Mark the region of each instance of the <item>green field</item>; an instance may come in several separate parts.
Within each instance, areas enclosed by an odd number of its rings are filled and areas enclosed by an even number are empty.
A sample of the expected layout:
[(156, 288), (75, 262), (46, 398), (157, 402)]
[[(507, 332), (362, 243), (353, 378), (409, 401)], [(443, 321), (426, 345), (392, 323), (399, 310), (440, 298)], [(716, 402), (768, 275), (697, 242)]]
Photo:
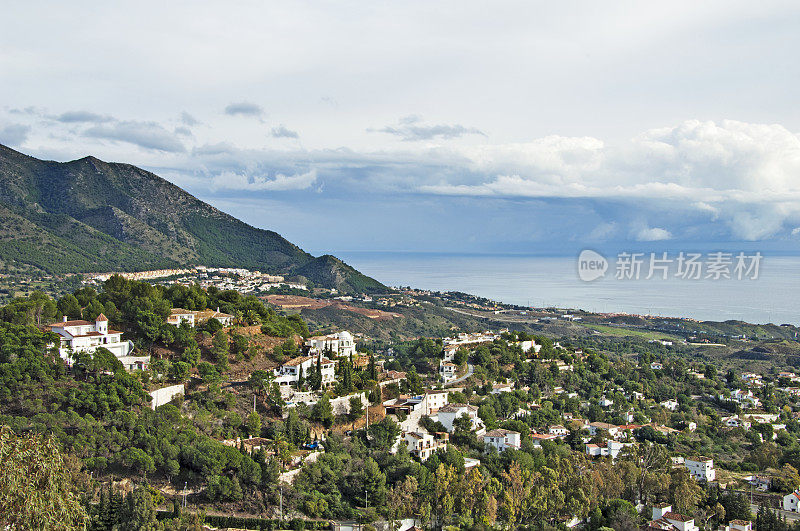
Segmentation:
[(683, 341), (683, 338), (673, 335), (660, 332), (623, 328), (606, 325), (581, 323), (582, 326), (595, 330), (604, 334), (621, 337), (635, 337), (650, 340), (656, 340), (658, 339), (674, 341)]

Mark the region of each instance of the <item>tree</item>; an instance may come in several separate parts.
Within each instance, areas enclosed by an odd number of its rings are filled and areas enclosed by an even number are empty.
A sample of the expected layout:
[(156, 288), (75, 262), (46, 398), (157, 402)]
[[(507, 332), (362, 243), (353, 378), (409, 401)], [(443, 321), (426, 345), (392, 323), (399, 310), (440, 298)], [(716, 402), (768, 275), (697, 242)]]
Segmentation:
[(248, 432), (251, 437), (256, 437), (260, 436), (262, 423), (260, 417), (257, 412), (254, 411), (249, 414), (247, 422)]
[(154, 531), (158, 529), (158, 523), (156, 519), (156, 505), (149, 489), (143, 485), (138, 485), (135, 489), (126, 496), (122, 508), (118, 524), (115, 526), (115, 530), (124, 531)]
[(400, 434), (401, 430), (398, 424), (389, 416), (385, 416), (380, 422), (370, 425), (368, 429), (369, 430), (369, 434), (372, 438), (372, 443), (375, 447), (386, 450), (392, 447), (395, 441)]
[(360, 396), (354, 396), (349, 399), (349, 405), (350, 407), (348, 415), (349, 419), (354, 422), (364, 414), (364, 409), (362, 400)]
[(408, 387), (410, 392), (414, 395), (421, 395), (424, 391), (423, 383), (421, 378), (417, 372), (415, 367), (412, 366), (411, 370), (407, 372), (406, 379), (406, 383)]
[(52, 438), (43, 438), (38, 435), (27, 437), (18, 437), (8, 426), (0, 426), (0, 511), (0, 524), (11, 529), (44, 529), (65, 530), (82, 529), (88, 517), (78, 499), (71, 475), (57, 444)]
[(332, 406), (330, 400), (326, 394), (323, 394), (317, 403), (312, 407), (312, 419), (313, 419), (321, 423), (328, 429), (333, 423), (334, 418)]

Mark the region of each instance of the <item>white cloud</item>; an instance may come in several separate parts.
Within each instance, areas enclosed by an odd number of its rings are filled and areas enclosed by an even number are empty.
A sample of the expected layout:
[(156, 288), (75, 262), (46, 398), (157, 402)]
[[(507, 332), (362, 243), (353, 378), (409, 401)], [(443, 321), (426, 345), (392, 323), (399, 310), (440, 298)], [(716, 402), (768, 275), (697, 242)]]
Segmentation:
[(635, 232), (635, 239), (639, 241), (657, 241), (668, 240), (672, 238), (672, 234), (668, 230), (657, 227), (649, 228), (651, 227), (644, 227)]
[(313, 169), (309, 171), (301, 174), (286, 175), (278, 173), (272, 178), (261, 176), (256, 176), (248, 177), (247, 175), (228, 172), (217, 175), (211, 180), (211, 188), (215, 190), (227, 189), (232, 190), (267, 191), (284, 191), (308, 189), (316, 182), (317, 176), (317, 170)]

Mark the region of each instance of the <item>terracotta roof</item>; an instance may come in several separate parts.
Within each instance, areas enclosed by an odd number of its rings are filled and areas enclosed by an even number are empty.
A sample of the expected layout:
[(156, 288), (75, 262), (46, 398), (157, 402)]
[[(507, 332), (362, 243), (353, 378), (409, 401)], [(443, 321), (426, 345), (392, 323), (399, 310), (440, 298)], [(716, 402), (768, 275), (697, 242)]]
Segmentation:
[(683, 515), (679, 513), (671, 512), (667, 512), (661, 517), (668, 520), (673, 520), (681, 522), (687, 522), (693, 520), (693, 518), (688, 516)]
[(519, 432), (503, 429), (495, 429), (485, 434), (484, 437), (503, 437), (509, 434), (514, 434), (519, 435)]
[(742, 520), (734, 519), (729, 522), (730, 524), (734, 524), (743, 525), (751, 524), (752, 522), (748, 520)]
[(69, 321), (66, 321), (53, 323), (46, 326), (57, 328), (62, 328), (66, 327), (90, 325), (94, 324), (84, 320), (73, 320)]
[(195, 312), (181, 308), (172, 308), (170, 312), (171, 315), (185, 315), (189, 314), (193, 315), (197, 312)]
[(108, 320), (108, 319), (102, 312), (96, 319), (95, 321), (98, 322), (107, 322)]
[(312, 359), (312, 357), (310, 356), (300, 356), (302, 357), (297, 357), (290, 360), (282, 364), (285, 366), (296, 366), (301, 364), (307, 361)]

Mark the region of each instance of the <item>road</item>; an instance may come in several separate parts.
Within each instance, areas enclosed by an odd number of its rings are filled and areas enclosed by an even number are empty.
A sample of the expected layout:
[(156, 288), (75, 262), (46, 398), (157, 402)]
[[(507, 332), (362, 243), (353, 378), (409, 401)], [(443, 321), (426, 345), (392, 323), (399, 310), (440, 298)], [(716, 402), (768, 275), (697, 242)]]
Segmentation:
[(445, 387), (460, 383), (468, 378), (473, 375), (474, 369), (474, 365), (467, 363), (467, 371), (464, 375), (449, 382), (445, 384)]

